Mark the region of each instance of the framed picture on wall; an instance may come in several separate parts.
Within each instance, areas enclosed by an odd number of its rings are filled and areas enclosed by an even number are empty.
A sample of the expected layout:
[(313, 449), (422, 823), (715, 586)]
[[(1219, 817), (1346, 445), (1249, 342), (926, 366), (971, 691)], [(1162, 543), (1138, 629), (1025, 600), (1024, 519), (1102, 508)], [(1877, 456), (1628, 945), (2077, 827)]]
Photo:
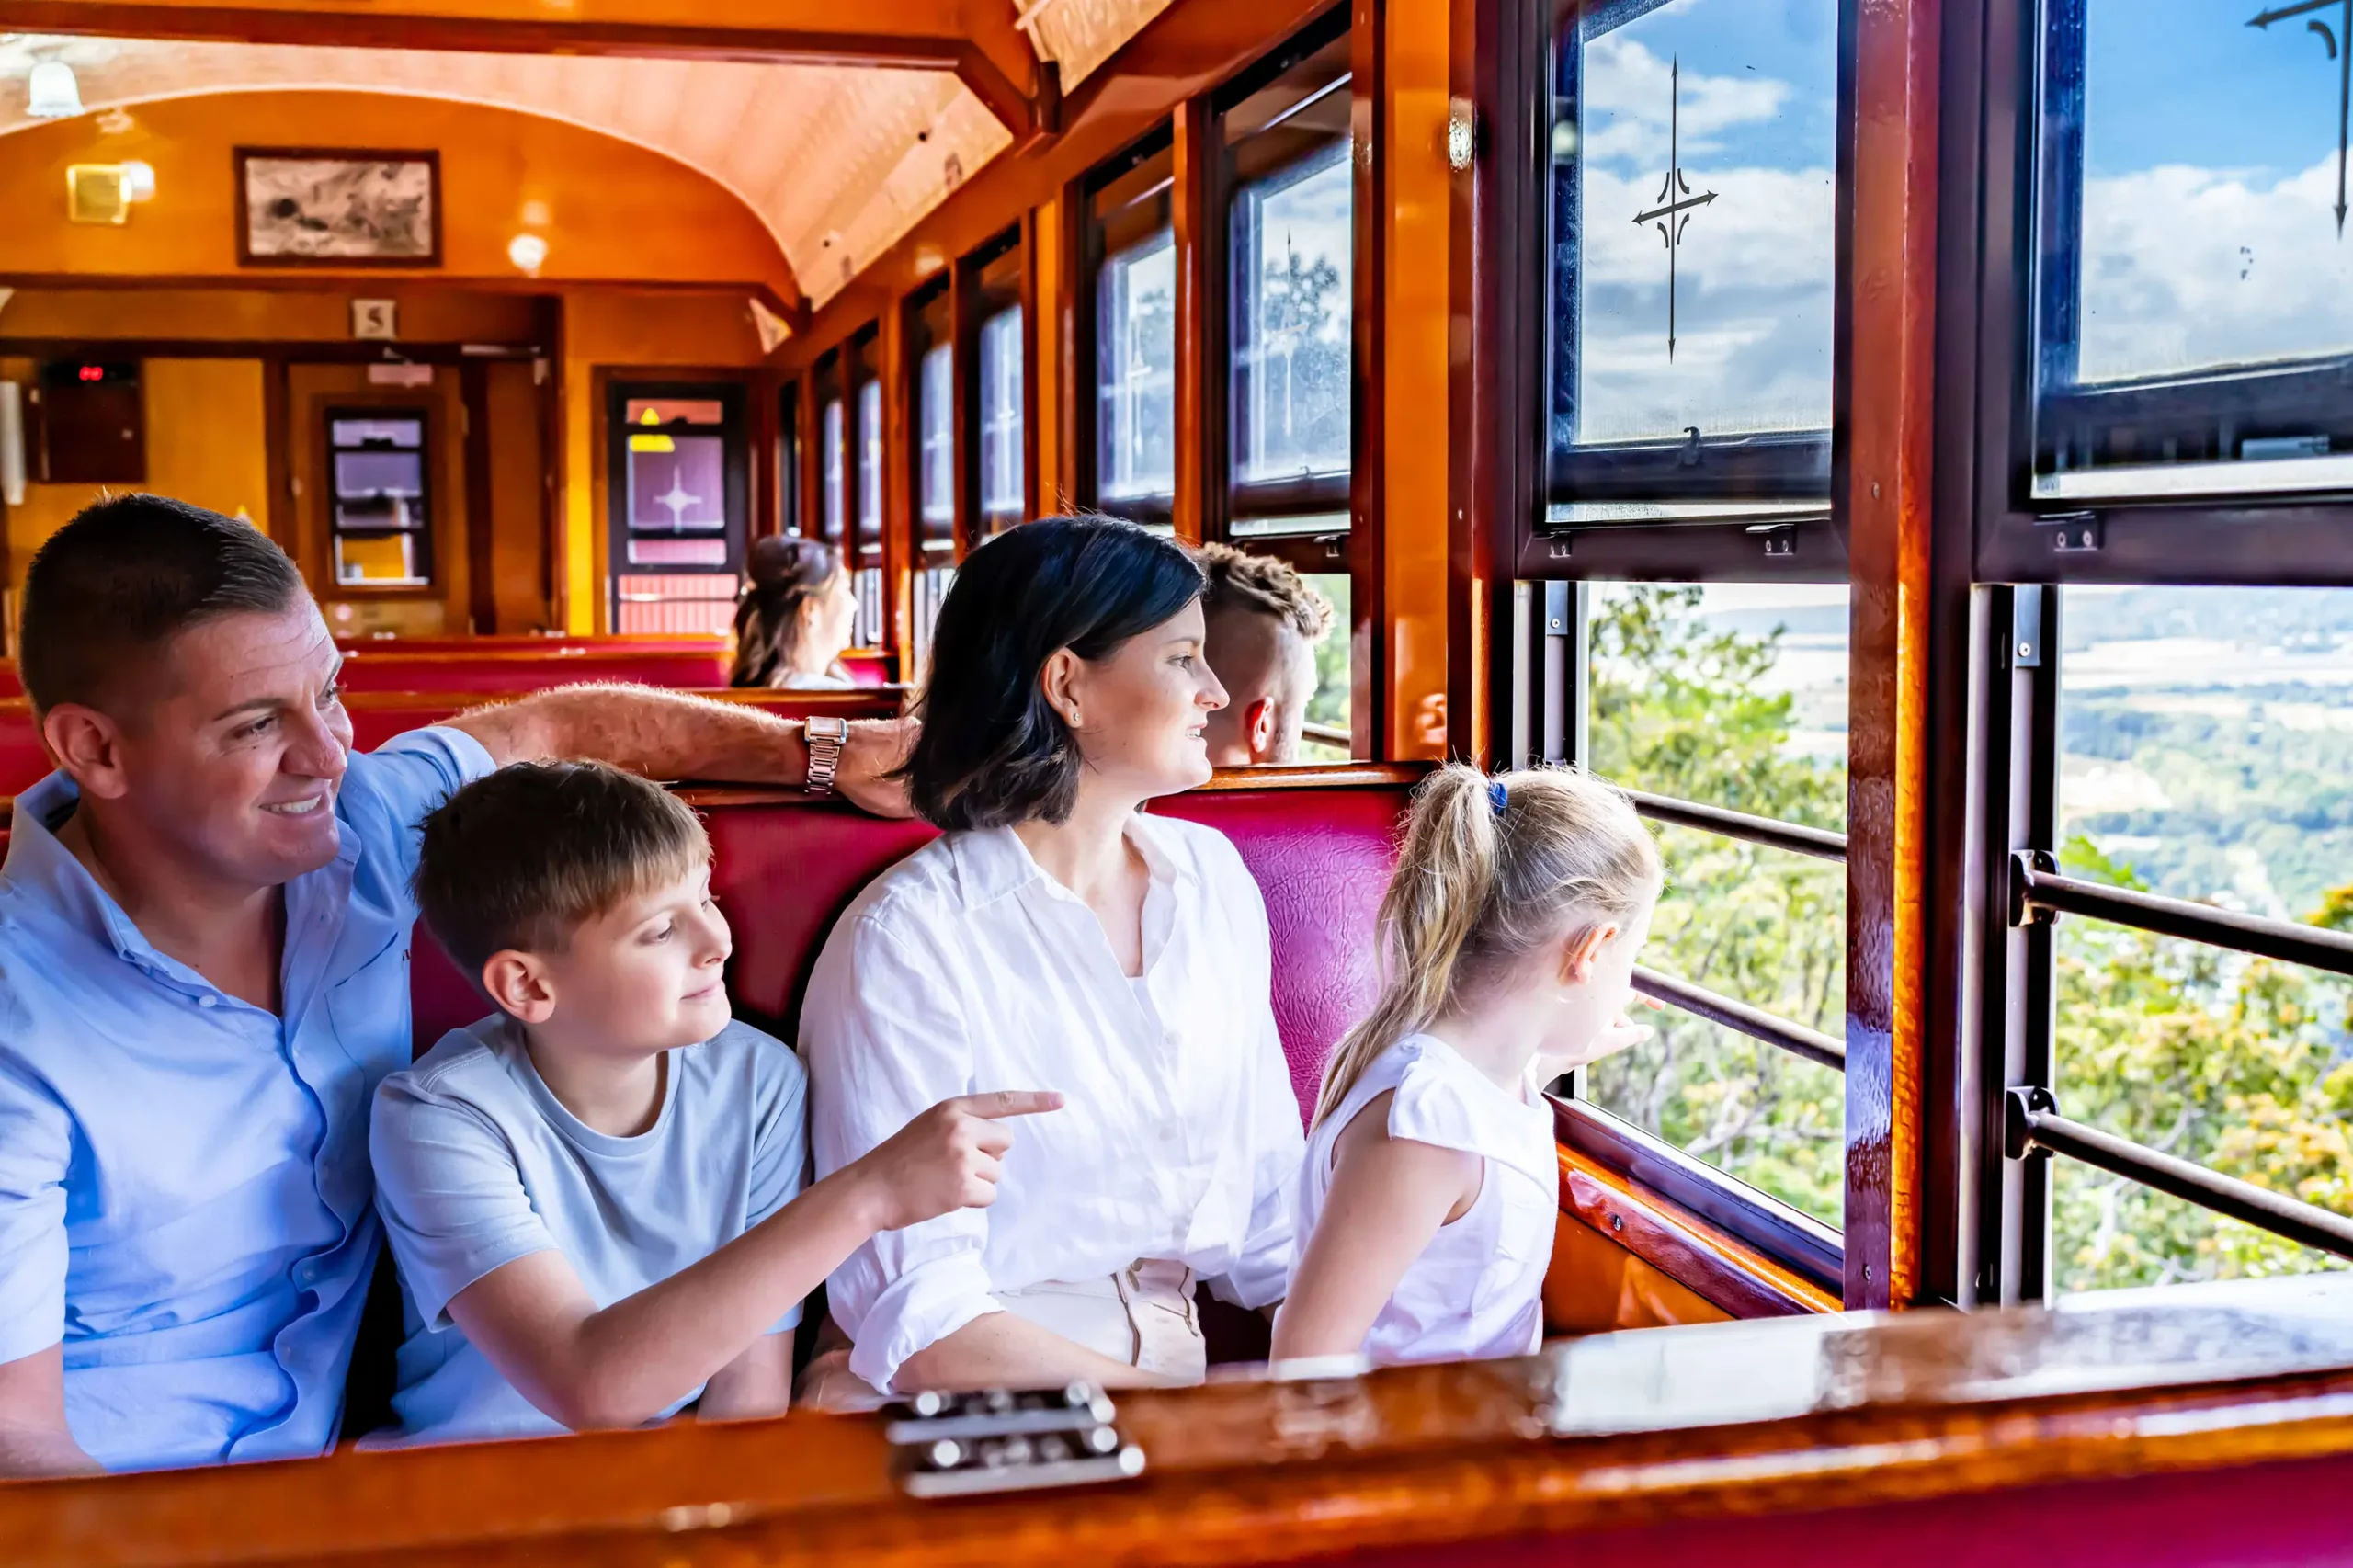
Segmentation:
[(237, 148), (234, 153), (236, 187), (243, 198), (238, 243), (239, 262), (246, 266), (432, 267), (442, 264), (442, 241), (438, 153), (432, 151), (382, 151), (347, 149)]

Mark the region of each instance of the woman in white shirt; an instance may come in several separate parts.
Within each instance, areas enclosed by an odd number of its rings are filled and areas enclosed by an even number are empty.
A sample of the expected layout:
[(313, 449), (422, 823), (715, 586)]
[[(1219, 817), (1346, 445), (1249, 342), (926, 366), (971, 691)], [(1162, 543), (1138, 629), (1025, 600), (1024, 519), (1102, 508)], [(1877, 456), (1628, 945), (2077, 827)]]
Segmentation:
[(819, 1176), (857, 1158), (945, 1095), (1013, 1085), (1061, 1090), (1065, 1108), (1018, 1127), (993, 1206), (877, 1236), (829, 1279), (830, 1314), (851, 1345), (812, 1364), (802, 1400), (837, 1409), (921, 1388), (1180, 1384), (1199, 1381), (1206, 1361), (1191, 1291), (1197, 1277), (1234, 1304), (1261, 1309), (1279, 1299), (1292, 1258), (1291, 1201), (1303, 1139), (1270, 1004), (1270, 938), (1260, 892), (1222, 835), (1140, 809), (1210, 778), (1202, 725), (1227, 697), (1204, 659), (1199, 568), (1176, 544), (1124, 521), (1056, 517), (998, 535), (964, 562), (938, 619), (924, 726), (907, 768), (915, 807), (946, 834), (867, 888), (833, 929), (804, 1000), (800, 1040), (813, 1077), (813, 1150)]
[(1361, 1355), (1384, 1362), (1529, 1354), (1541, 1341), (1540, 1296), (1560, 1204), (1552, 1119), (1538, 1088), (1542, 1081), (1637, 1042), (1650, 1033), (1627, 1019), (1632, 968), (1646, 936), (1663, 872), (1654, 842), (1621, 792), (1565, 768), (1516, 772), (1494, 779), (1459, 763), (1436, 772), (1419, 790), (1381, 915), (1390, 971), (1371, 1015), (1338, 1045), (1328, 1064), (1302, 1178), (1301, 1227), (1308, 1238), (1273, 1337), (1278, 1360)]
[(858, 604), (850, 574), (836, 549), (814, 540), (779, 535), (756, 540), (749, 552), (746, 585), (735, 616), (736, 653), (729, 682), (733, 687), (802, 689), (852, 689), (856, 684), (840, 660), (854, 633)]

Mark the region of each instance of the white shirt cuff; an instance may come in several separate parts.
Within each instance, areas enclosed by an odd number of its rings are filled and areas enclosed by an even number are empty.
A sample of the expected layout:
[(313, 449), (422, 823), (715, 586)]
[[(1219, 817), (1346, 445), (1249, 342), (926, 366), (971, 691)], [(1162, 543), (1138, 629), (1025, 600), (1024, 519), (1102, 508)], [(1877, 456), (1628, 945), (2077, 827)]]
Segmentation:
[(987, 1313), (1004, 1310), (990, 1295), (990, 1280), (976, 1253), (962, 1253), (928, 1261), (892, 1280), (853, 1330), (849, 1370), (880, 1391), (889, 1394), (896, 1372), (906, 1359)]

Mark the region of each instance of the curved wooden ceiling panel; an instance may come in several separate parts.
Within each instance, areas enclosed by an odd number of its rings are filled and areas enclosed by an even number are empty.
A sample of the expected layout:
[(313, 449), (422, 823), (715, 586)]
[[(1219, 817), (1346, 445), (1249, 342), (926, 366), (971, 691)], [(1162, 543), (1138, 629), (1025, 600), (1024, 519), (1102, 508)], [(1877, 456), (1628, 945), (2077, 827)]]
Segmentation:
[[(676, 158), (736, 192), (770, 229), (812, 301), (826, 301), (957, 186), (1011, 143), (1012, 134), (950, 70), (659, 56), (569, 55), (106, 38), (0, 36), (0, 134), (27, 126), (25, 77), (34, 58), (62, 58), (75, 68), (85, 108), (95, 112), (161, 98), (274, 87), (381, 91), (474, 101), (578, 123)], [(1040, 58), (1058, 62), (1066, 85), (1089, 74), (1172, 0), (986, 0), (1029, 18), (1026, 30)]]

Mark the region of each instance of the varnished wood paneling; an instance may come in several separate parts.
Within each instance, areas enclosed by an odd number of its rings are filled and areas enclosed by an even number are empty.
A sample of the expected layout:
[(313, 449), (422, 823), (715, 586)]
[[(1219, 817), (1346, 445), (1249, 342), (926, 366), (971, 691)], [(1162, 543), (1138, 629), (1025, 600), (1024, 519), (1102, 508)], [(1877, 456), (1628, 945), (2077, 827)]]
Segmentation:
[(1833, 507), (1847, 536), (1851, 574), (1846, 1119), (1846, 1301), (1855, 1307), (1909, 1303), (1920, 1281), (1923, 1028), (1926, 964), (1926, 762), (1934, 381), (1938, 6), (1932, 0), (1885, 0), (1847, 11), (1854, 45), (1842, 53), (1839, 253)]

